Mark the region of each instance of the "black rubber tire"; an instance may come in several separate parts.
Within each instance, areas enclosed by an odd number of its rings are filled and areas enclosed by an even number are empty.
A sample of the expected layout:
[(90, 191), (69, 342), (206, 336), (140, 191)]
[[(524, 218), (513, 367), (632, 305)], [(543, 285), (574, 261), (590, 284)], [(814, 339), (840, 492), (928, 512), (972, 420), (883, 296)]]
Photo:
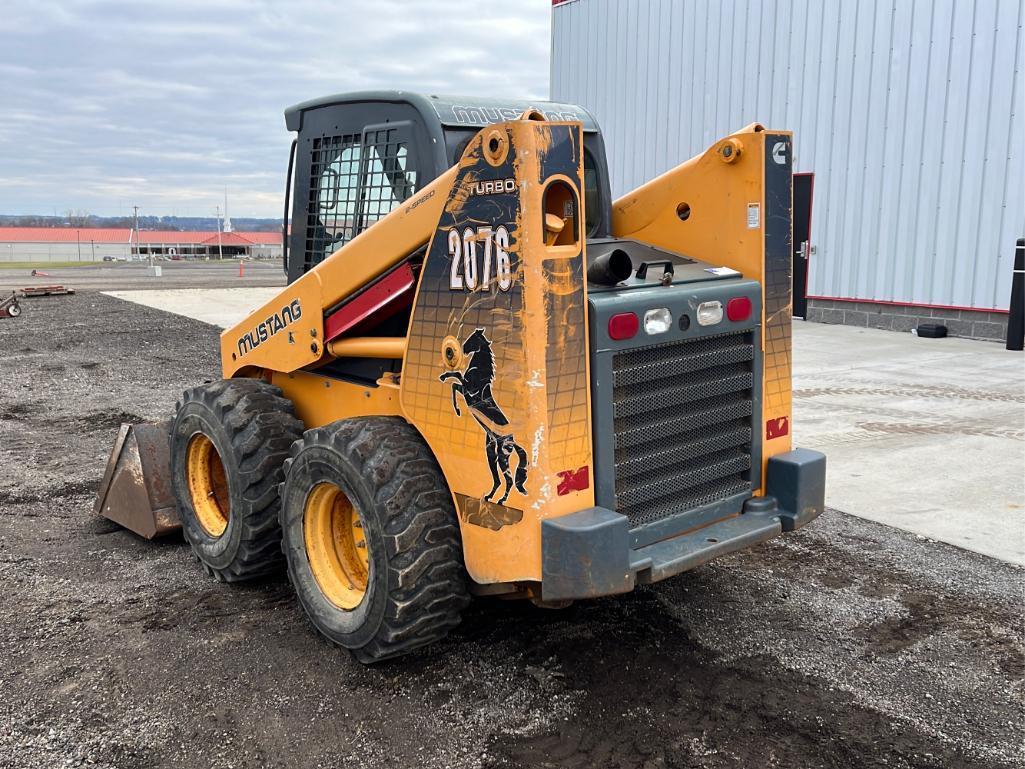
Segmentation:
[[(280, 572), (283, 566), (280, 544), (279, 507), (279, 489), (290, 446), (302, 435), (303, 423), (295, 417), (293, 404), (281, 395), (281, 389), (259, 380), (238, 379), (220, 381), (184, 391), (171, 429), (170, 444), (172, 481), (184, 535), (205, 570), (217, 580), (228, 582), (248, 580)], [(200, 525), (191, 501), (186, 471), (186, 452), (190, 439), (197, 433), (202, 433), (210, 439), (220, 456), (226, 475), (230, 504), (230, 514), (226, 530), (215, 539)]]
[[(365, 665), (400, 656), (442, 638), (460, 622), (461, 612), (469, 603), (458, 521), (447, 483), (430, 449), (415, 428), (397, 417), (368, 417), (343, 420), (309, 431), (293, 446), (281, 494), (282, 547), (286, 555), (289, 576), (300, 603), (316, 628), (330, 641), (350, 650)], [(323, 594), (312, 573), (305, 547), (303, 516), (307, 495), (319, 482), (334, 482), (349, 498), (360, 515), (369, 547), (370, 563), (367, 590), (360, 604), (349, 612), (338, 607)]]

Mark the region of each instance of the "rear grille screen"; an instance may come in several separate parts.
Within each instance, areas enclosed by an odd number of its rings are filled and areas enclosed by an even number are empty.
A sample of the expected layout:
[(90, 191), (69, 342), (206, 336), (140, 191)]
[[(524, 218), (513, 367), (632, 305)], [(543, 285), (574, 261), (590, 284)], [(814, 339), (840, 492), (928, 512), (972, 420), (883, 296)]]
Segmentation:
[(614, 383), (613, 410), (615, 433), (615, 486), (617, 510), (628, 517), (631, 528), (651, 523), (673, 514), (709, 504), (751, 490), (753, 389), (755, 353), (752, 332), (739, 332), (623, 351), (613, 356)]

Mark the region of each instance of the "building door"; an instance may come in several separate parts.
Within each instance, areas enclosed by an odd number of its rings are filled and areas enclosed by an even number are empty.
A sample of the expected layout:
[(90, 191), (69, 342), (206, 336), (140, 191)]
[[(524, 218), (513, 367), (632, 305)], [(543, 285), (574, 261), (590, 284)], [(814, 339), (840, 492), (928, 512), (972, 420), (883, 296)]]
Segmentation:
[(810, 238), (810, 233), (812, 214), (813, 188), (814, 173), (794, 173), (793, 178), (793, 219), (794, 223), (793, 242), (793, 302), (792, 313), (794, 317), (807, 319), (807, 289), (809, 260), (814, 251)]

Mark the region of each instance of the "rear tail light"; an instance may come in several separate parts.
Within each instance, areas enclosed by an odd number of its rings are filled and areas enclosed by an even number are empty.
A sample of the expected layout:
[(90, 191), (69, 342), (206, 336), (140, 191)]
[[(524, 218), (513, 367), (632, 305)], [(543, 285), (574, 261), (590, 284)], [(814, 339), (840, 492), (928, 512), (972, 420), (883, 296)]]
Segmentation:
[(721, 302), (717, 301), (708, 301), (698, 305), (696, 313), (696, 318), (699, 325), (704, 326), (714, 325), (722, 321), (723, 315), (723, 306)]
[(729, 300), (726, 307), (726, 313), (729, 320), (734, 322), (746, 320), (751, 315), (752, 309), (752, 301), (747, 297), (736, 297)]
[(614, 340), (623, 340), (632, 338), (637, 334), (639, 327), (639, 321), (637, 315), (632, 312), (625, 312), (614, 315), (609, 319), (608, 328), (609, 337)]

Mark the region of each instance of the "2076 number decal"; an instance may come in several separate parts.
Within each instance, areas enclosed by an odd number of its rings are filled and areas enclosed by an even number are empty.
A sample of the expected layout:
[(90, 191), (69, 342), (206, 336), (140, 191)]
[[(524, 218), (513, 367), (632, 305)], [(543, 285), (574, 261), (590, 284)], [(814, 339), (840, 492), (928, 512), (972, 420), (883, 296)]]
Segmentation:
[(510, 255), (507, 250), (509, 246), (509, 232), (503, 224), (495, 228), (488, 226), (450, 230), (448, 237), (449, 255), (451, 259), (450, 290), (459, 291), (490, 290), (493, 285), (504, 292), (512, 287), (512, 267)]

